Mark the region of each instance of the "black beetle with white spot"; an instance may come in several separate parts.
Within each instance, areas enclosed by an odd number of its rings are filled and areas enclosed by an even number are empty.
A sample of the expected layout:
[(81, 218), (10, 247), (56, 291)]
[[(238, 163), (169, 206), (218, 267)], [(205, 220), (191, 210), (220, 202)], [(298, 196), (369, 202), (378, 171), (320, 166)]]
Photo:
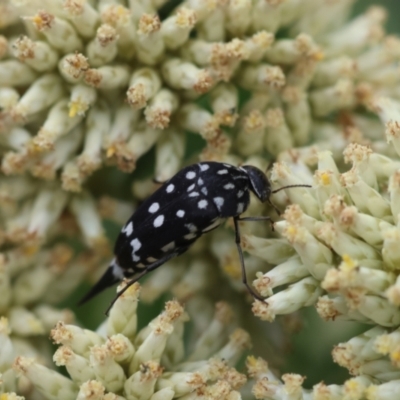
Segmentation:
[(285, 188), (294, 187), (311, 187), (307, 185), (291, 185), (272, 191), (270, 183), (264, 172), (254, 166), (246, 165), (238, 167), (220, 162), (201, 162), (184, 168), (164, 184), (139, 206), (122, 229), (117, 239), (114, 250), (115, 257), (106, 272), (95, 286), (85, 295), (80, 304), (84, 303), (103, 290), (126, 278), (132, 278), (117, 295), (110, 307), (128, 287), (150, 271), (154, 270), (172, 258), (184, 253), (200, 236), (216, 228), (228, 218), (233, 217), (236, 235), (236, 242), (242, 269), (242, 280), (253, 297), (263, 300), (250, 286), (247, 281), (242, 251), (240, 243), (239, 221), (247, 221), (270, 220), (270, 217), (239, 217), (248, 208), (251, 190), (261, 202), (267, 202), (276, 209), (270, 201), (271, 194)]

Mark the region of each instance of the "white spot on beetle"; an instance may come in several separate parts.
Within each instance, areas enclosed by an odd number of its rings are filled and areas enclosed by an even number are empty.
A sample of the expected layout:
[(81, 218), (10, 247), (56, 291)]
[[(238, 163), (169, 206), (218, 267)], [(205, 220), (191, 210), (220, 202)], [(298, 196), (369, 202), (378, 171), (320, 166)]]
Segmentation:
[(155, 202), (149, 207), (148, 211), (151, 213), (154, 213), (158, 211), (160, 207), (159, 203)]
[(169, 193), (170, 193), (175, 189), (175, 185), (171, 183), (171, 184), (168, 185), (166, 189), (166, 192)]
[(180, 218), (181, 218), (185, 215), (185, 211), (183, 210), (178, 210), (176, 213), (176, 215)]
[(204, 188), (201, 188), (201, 192), (206, 196), (208, 195), (208, 189), (206, 187), (202, 187)]
[(184, 239), (186, 240), (190, 240), (196, 238), (197, 236), (197, 234), (195, 233), (190, 233), (185, 235), (184, 234)]
[(187, 190), (188, 192), (192, 191), (195, 187), (195, 184), (193, 184), (189, 186)]
[(140, 257), (136, 255), (136, 253), (142, 246), (141, 241), (140, 243), (139, 239), (135, 238), (130, 243), (130, 244), (132, 248), (132, 259), (135, 263), (136, 262), (140, 260)]
[(190, 232), (192, 233), (197, 231), (197, 226), (191, 223), (187, 224), (185, 224), (185, 226), (189, 231)]
[(124, 277), (124, 270), (120, 267), (115, 258), (114, 258), (111, 263), (112, 270), (113, 276), (117, 278), (122, 280)]
[(154, 227), (157, 227), (155, 228), (162, 226), (164, 221), (164, 215), (160, 215), (156, 217), (153, 223)]
[(237, 193), (237, 197), (240, 198), (243, 196), (244, 192), (243, 190), (239, 190)]
[(218, 173), (216, 174), (223, 175), (228, 173), (228, 170), (227, 169), (223, 169), (216, 172)]
[(243, 213), (244, 207), (244, 203), (238, 203), (237, 208), (237, 213), (239, 214)]
[(130, 242), (131, 248), (132, 246), (133, 251), (136, 251), (140, 249), (142, 245), (140, 241), (138, 241), (140, 240), (136, 238), (134, 239)]
[(204, 199), (200, 200), (198, 203), (198, 207), (199, 209), (203, 209), (207, 207), (208, 203), (208, 201)]
[(224, 203), (224, 199), (221, 197), (215, 197), (213, 200), (214, 203), (219, 211), (221, 211), (221, 209)]
[(175, 242), (173, 241), (169, 243), (160, 249), (162, 250), (160, 251), (167, 252), (174, 249), (175, 247)]
[(191, 192), (189, 195), (189, 197), (195, 197), (199, 196), (199, 193), (197, 192)]
[(198, 185), (200, 186), (204, 184), (204, 182), (202, 178), (199, 178), (197, 182)]
[(230, 183), (226, 184), (223, 186), (224, 189), (229, 190), (234, 188), (235, 186), (234, 184)]
[(203, 170), (203, 172), (209, 169), (211, 167), (207, 164), (200, 164), (200, 168), (202, 172)]
[(157, 259), (153, 257), (149, 257), (145, 260), (148, 262), (152, 263), (156, 261), (157, 261)]
[(130, 222), (123, 227), (122, 231), (124, 234), (125, 232), (127, 236), (131, 236), (131, 235), (133, 231), (133, 224), (131, 220)]
[(188, 171), (186, 174), (186, 178), (189, 179), (194, 179), (196, 175), (197, 174), (193, 171)]

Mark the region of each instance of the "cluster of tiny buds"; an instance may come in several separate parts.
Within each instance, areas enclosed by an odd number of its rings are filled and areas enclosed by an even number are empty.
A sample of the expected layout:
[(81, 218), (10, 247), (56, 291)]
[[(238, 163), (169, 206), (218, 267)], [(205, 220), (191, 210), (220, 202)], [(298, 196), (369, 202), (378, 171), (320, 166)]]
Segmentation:
[[(35, 0), (30, 6), (23, 2), (4, 7), (4, 26), (15, 25), (20, 15), (27, 35), (12, 40), (2, 35), (0, 54), (0, 93), (2, 145), (9, 149), (2, 159), (2, 171), (9, 176), (26, 172), (47, 181), (60, 178), (64, 190), (78, 192), (91, 174), (105, 165), (115, 164), (124, 172), (133, 172), (140, 157), (156, 145), (156, 177), (160, 180), (177, 172), (184, 156), (185, 131), (197, 132), (208, 142), (200, 158), (223, 161), (233, 144), (242, 157), (259, 153), (262, 148), (275, 155), (296, 145), (302, 145), (310, 140), (315, 117), (325, 119), (330, 113), (363, 105), (381, 116), (380, 98), (391, 101), (388, 85), (392, 83), (376, 76), (383, 65), (391, 72), (400, 54), (397, 38), (383, 36), (384, 9), (376, 7), (336, 31), (331, 32), (330, 19), (343, 19), (352, 3), (344, 1), (341, 5), (329, 4), (330, 10), (322, 14), (317, 12), (320, 0), (309, 0), (301, 3), (293, 2), (208, 1), (186, 0), (169, 16), (161, 21), (156, 12), (161, 5), (158, 1), (134, 2), (130, 8), (117, 4), (100, 3), (97, 8), (87, 2), (65, 1), (58, 7), (49, 3), (46, 10)], [(294, 39), (275, 39), (275, 32), (296, 21)], [(326, 48), (321, 48), (311, 36), (321, 30), (321, 17), (326, 21)], [(249, 100), (239, 111), (239, 86), (252, 94)], [(206, 92), (211, 111), (199, 105), (195, 99)], [(234, 143), (224, 132), (224, 127), (233, 127), (236, 134)], [(375, 86), (386, 87), (378, 93), (372, 91)], [(358, 87), (357, 81), (372, 82)], [(140, 61), (139, 67), (133, 67), (133, 61)], [(27, 88), (21, 96), (19, 87)], [(33, 129), (27, 124), (36, 121)]]
[[(214, 316), (210, 315), (208, 326), (195, 341), (191, 355), (185, 355), (183, 342), (184, 324), (188, 317), (182, 306), (176, 301), (167, 301), (164, 311), (141, 330), (137, 330), (137, 307), (140, 288), (136, 283), (128, 289), (118, 300), (104, 324), (100, 326), (96, 332), (83, 329), (75, 325), (58, 322), (51, 332), (51, 339), (60, 346), (52, 358), (56, 364), (66, 366), (70, 379), (27, 357), (17, 357), (12, 366), (17, 373), (28, 378), (33, 386), (29, 389), (35, 391), (47, 398), (49, 394), (63, 398), (77, 398), (83, 400), (95, 398), (113, 399), (148, 398), (154, 400), (182, 397), (203, 396), (208, 399), (242, 399), (238, 391), (246, 382), (246, 377), (230, 366), (236, 364), (246, 348), (250, 347), (249, 335), (241, 329), (234, 329), (232, 318), (233, 313), (225, 302), (217, 304)], [(0, 327), (0, 339), (4, 335), (8, 338), (7, 323), (3, 321), (4, 329)], [(3, 355), (1, 361), (8, 367), (12, 364), (10, 356), (7, 360)], [(8, 339), (8, 347), (13, 350), (13, 343)]]

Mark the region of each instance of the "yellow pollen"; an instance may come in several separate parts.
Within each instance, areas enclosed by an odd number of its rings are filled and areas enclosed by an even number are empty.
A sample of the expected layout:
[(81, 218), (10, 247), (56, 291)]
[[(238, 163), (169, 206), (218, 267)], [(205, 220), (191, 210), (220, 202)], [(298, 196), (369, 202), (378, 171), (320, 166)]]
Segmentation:
[(39, 249), (39, 246), (37, 245), (28, 245), (23, 247), (23, 254), (27, 256), (33, 255), (37, 253)]
[(107, 150), (106, 154), (107, 158), (109, 158), (113, 156), (116, 152), (116, 147), (114, 146), (110, 146)]
[(342, 258), (342, 262), (339, 269), (346, 270), (354, 269), (357, 265), (356, 261), (352, 259), (349, 255), (345, 254), (344, 254)]
[(247, 359), (247, 363), (249, 366), (250, 367), (255, 367), (257, 364), (257, 359), (253, 356), (248, 356)]
[(228, 275), (234, 279), (239, 279), (241, 275), (241, 273), (240, 269), (237, 264), (233, 263), (226, 263), (223, 267), (224, 272)]
[(30, 142), (32, 143), (29, 143), (29, 150), (31, 154), (33, 154), (41, 152), (42, 150), (41, 146), (34, 142)]
[(353, 380), (348, 380), (346, 383), (346, 389), (348, 389), (352, 391), (358, 388), (359, 386), (358, 382), (357, 382)]
[(321, 179), (322, 184), (326, 186), (330, 184), (331, 182), (331, 178), (329, 173), (323, 172), (325, 173), (322, 173), (320, 177)]
[(75, 115), (76, 115), (78, 111), (78, 107), (76, 103), (74, 102), (73, 101), (70, 105), (69, 112), (69, 117), (75, 117)]
[(40, 15), (36, 15), (32, 17), (32, 19), (33, 23), (39, 26), (41, 26), (43, 22), (43, 20), (41, 16)]
[(390, 358), (394, 361), (398, 362), (400, 359), (400, 349), (396, 349), (396, 350), (390, 353)]
[(314, 60), (319, 61), (323, 60), (325, 57), (324, 53), (322, 52), (324, 51), (317, 51), (313, 56)]
[(69, 117), (72, 118), (76, 116), (77, 114), (80, 115), (84, 114), (88, 107), (87, 104), (80, 102), (82, 101), (77, 100), (75, 101), (71, 101), (69, 105)]

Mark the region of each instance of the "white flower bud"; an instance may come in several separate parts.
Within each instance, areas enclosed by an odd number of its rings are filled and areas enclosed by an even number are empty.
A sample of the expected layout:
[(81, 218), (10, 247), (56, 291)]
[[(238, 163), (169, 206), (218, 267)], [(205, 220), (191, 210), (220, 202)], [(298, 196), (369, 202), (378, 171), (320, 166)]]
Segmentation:
[(140, 369), (129, 377), (125, 382), (124, 387), (124, 393), (127, 398), (138, 399), (146, 399), (151, 397), (154, 393), (156, 383), (157, 379), (161, 376), (163, 369), (160, 364), (154, 361), (148, 361), (140, 365)]
[(69, 204), (70, 209), (75, 216), (87, 244), (91, 247), (95, 248), (103, 254), (108, 254), (108, 242), (106, 238), (96, 206), (92, 197), (87, 192), (82, 194), (73, 196)]
[(23, 36), (15, 40), (12, 46), (14, 56), (35, 70), (40, 72), (51, 71), (57, 65), (58, 59), (58, 53), (47, 43), (43, 41), (33, 41), (27, 36)]
[(116, 57), (117, 53), (117, 45), (118, 35), (115, 29), (111, 26), (107, 24), (102, 24), (97, 30), (95, 38), (87, 44), (86, 52), (90, 61), (91, 66), (99, 67), (108, 63), (112, 61)]
[(77, 354), (85, 357), (89, 357), (90, 350), (93, 346), (98, 345), (104, 343), (104, 339), (94, 332), (72, 325), (67, 325), (60, 321), (51, 332), (50, 334), (53, 341), (58, 344), (62, 344), (71, 348), (73, 352)]
[(78, 1), (72, 0), (66, 0), (63, 4), (63, 10), (65, 14), (68, 19), (72, 24), (81, 37), (90, 38), (95, 35), (95, 30), (98, 24), (99, 19), (99, 15), (96, 9), (89, 3), (85, 1), (79, 0)]
[(62, 399), (72, 400), (76, 398), (78, 391), (77, 386), (69, 379), (59, 373), (37, 363), (32, 359), (20, 356), (15, 361), (13, 367), (16, 372), (27, 377), (32, 382), (41, 394), (51, 400)]
[(155, 176), (157, 181), (161, 182), (165, 182), (177, 173), (182, 162), (184, 155), (186, 140), (184, 133), (180, 131), (168, 129), (161, 137), (156, 146), (156, 169)]
[(214, 317), (208, 324), (207, 328), (202, 333), (196, 342), (194, 350), (188, 358), (188, 361), (194, 361), (201, 360), (202, 358), (211, 356), (224, 342), (233, 318), (233, 312), (227, 303), (220, 302), (216, 304)]
[(310, 277), (307, 277), (291, 285), (286, 289), (283, 290), (278, 293), (273, 295), (263, 302), (259, 301), (255, 301), (253, 304), (253, 313), (264, 321), (273, 321), (277, 315), (292, 313), (302, 307), (314, 304), (322, 293), (322, 289), (314, 278)]
[(115, 362), (112, 356), (111, 351), (107, 348), (106, 344), (102, 345), (96, 345), (90, 348), (90, 364), (96, 377), (104, 386), (107, 391), (114, 392), (119, 392), (123, 387), (126, 378), (124, 372), (122, 368), (119, 364)]
[(147, 122), (151, 127), (160, 129), (164, 129), (168, 127), (170, 123), (171, 116), (178, 108), (179, 104), (179, 100), (177, 96), (172, 92), (166, 89), (162, 89), (154, 96), (150, 103), (145, 110), (145, 117)]
[(292, 136), (284, 118), (283, 110), (279, 108), (271, 108), (267, 111), (265, 119), (266, 129), (264, 140), (265, 146), (269, 153), (276, 155), (286, 150), (287, 150), (293, 146)]
[(31, 151), (34, 153), (39, 153), (48, 151), (54, 148), (54, 144), (61, 136), (65, 135), (81, 122), (82, 116), (77, 115), (73, 117), (69, 117), (68, 104), (68, 99), (61, 99), (50, 110), (46, 120), (35, 137), (32, 138)]
[(166, 304), (166, 310), (157, 318), (150, 323), (148, 329), (147, 328), (148, 333), (143, 339), (141, 331), (136, 338), (135, 343), (137, 347), (137, 350), (131, 363), (129, 370), (133, 372), (138, 370), (140, 364), (149, 360), (160, 360), (162, 354), (166, 346), (168, 337), (171, 335), (174, 329), (174, 323), (181, 318), (184, 313), (182, 306), (177, 301), (171, 301)]
[(163, 38), (165, 44), (167, 48), (171, 49), (175, 49), (183, 45), (188, 39), (190, 33), (196, 22), (196, 12), (188, 8), (182, 7), (178, 9), (176, 15), (170, 17), (163, 21), (161, 27), (161, 34)]
[(164, 78), (173, 88), (178, 89), (194, 90), (197, 93), (202, 94), (210, 90), (213, 84), (213, 80), (210, 74), (207, 70), (198, 68), (192, 64), (176, 58), (172, 58), (164, 63), (162, 69), (162, 73)]
[(149, 100), (160, 90), (161, 85), (161, 81), (159, 75), (155, 69), (149, 68), (143, 68), (136, 70), (130, 79), (130, 85), (127, 91), (127, 98), (128, 104), (132, 106), (133, 109), (137, 109), (144, 108)]
[(286, 104), (285, 115), (285, 119), (287, 123), (294, 140), (295, 144), (300, 146), (303, 145), (309, 141), (312, 120), (311, 111), (306, 93), (299, 88), (292, 86), (287, 86), (283, 93), (283, 98)]
[(271, 296), (273, 293), (273, 289), (284, 284), (290, 284), (302, 279), (309, 275), (309, 271), (300, 261), (299, 257), (296, 256), (276, 266), (268, 272), (264, 274), (260, 273), (257, 274), (257, 279), (253, 282), (254, 286), (259, 294), (264, 297)]
[(69, 115), (72, 119), (76, 115), (84, 115), (85, 113), (93, 104), (97, 99), (97, 92), (92, 88), (82, 84), (72, 86), (71, 91), (70, 101), (68, 105), (69, 109)]
[[(138, 299), (140, 292), (140, 284), (135, 283), (120, 296), (113, 307), (111, 308), (109, 317), (106, 323), (107, 331), (107, 336), (119, 334), (122, 334), (131, 340), (133, 340), (135, 336), (137, 327), (137, 317), (136, 310), (137, 312)], [(117, 290), (122, 290), (119, 286)]]
[[(326, 38), (327, 42), (328, 56), (330, 57), (342, 53), (351, 55), (360, 53), (366, 46), (373, 44), (380, 40), (383, 35), (383, 31), (382, 24), (385, 19), (385, 9), (378, 7), (373, 8), (371, 7), (365, 14), (361, 15), (339, 29), (333, 32)], [(331, 14), (330, 18), (333, 18)]]
[(45, 11), (39, 11), (34, 17), (25, 17), (31, 21), (37, 30), (42, 33), (53, 47), (65, 54), (71, 52), (79, 50), (82, 48), (82, 42), (73, 27), (66, 21), (57, 17), (54, 15)]
[(366, 387), (365, 393), (368, 399), (375, 400), (389, 400), (395, 397), (400, 389), (400, 380), (399, 379), (383, 383), (379, 385), (375, 384), (371, 384), (367, 389)]
[(69, 374), (74, 381), (79, 385), (80, 385), (92, 379), (95, 379), (95, 374), (90, 364), (88, 359), (73, 352), (72, 349), (67, 346), (60, 346), (54, 354), (53, 360), (57, 366), (65, 366)]
[(264, 30), (272, 32), (276, 32), (280, 26), (282, 13), (282, 8), (284, 1), (280, 0), (276, 1), (259, 1), (257, 0), (254, 5), (252, 11), (252, 24), (251, 29), (254, 31)]
[(13, 60), (7, 60), (3, 61), (0, 61), (0, 86), (23, 86), (31, 84), (36, 80), (37, 76), (36, 72), (26, 64), (19, 61)]
[(149, 14), (142, 14), (139, 21), (136, 39), (137, 52), (137, 56), (140, 61), (148, 65), (156, 65), (162, 58), (165, 51), (165, 47), (161, 30), (161, 23), (157, 14), (153, 15)]
[(251, 0), (233, 0), (228, 3), (226, 11), (226, 16), (227, 20), (225, 24), (226, 28), (231, 34), (233, 36), (241, 37), (245, 34), (248, 28), (251, 23), (251, 15), (252, 7)]
[(351, 170), (341, 175), (341, 181), (343, 185), (348, 191), (352, 200), (360, 211), (378, 218), (384, 218), (390, 215), (390, 206), (387, 200), (381, 196), (381, 194), (365, 183), (365, 181), (360, 178), (356, 171)]
[(132, 14), (129, 9), (118, 3), (115, 4), (106, 2), (105, 4), (99, 7), (101, 10), (101, 18), (103, 22), (114, 27), (118, 35), (117, 48), (118, 46), (118, 55), (123, 58), (128, 60), (132, 59), (136, 51), (136, 47), (131, 44), (136, 42), (136, 27), (135, 25), (136, 21), (141, 14), (139, 10), (142, 6), (142, 5), (136, 2), (135, 5), (130, 6), (135, 10)]
[(84, 79), (86, 84), (95, 88), (100, 89), (108, 90), (115, 89), (124, 88), (128, 82), (131, 72), (128, 66), (124, 65), (105, 65), (98, 68), (93, 68), (87, 69), (84, 73)]
[(11, 367), (16, 355), (15, 350), (10, 337), (11, 331), (7, 318), (3, 317), (0, 317), (0, 369), (2, 372), (5, 371)]
[(102, 383), (96, 380), (90, 380), (88, 381), (83, 383), (80, 387), (76, 400), (103, 400), (104, 398), (105, 387), (102, 384)]

